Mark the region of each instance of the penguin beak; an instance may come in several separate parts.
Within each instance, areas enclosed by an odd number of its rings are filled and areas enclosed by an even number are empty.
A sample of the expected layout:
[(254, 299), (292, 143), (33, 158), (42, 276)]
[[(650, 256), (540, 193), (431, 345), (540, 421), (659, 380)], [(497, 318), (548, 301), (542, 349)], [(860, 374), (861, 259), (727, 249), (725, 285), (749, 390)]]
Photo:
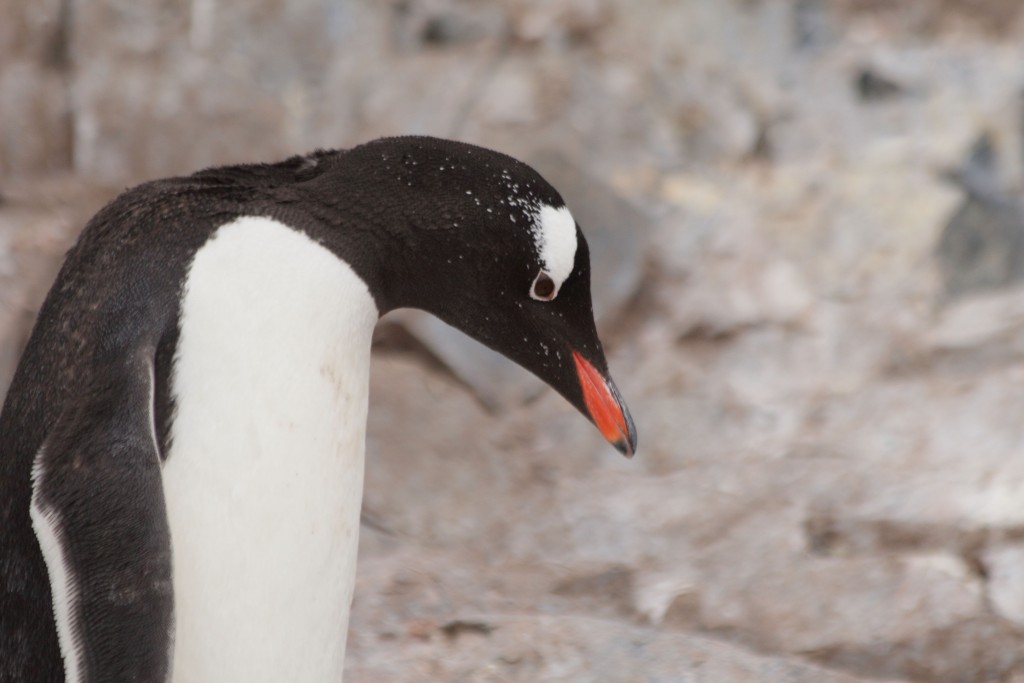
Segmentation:
[(606, 439), (628, 458), (632, 458), (636, 450), (637, 436), (633, 420), (615, 385), (610, 378), (606, 378), (589, 362), (574, 350), (573, 357), (585, 404), (592, 420)]

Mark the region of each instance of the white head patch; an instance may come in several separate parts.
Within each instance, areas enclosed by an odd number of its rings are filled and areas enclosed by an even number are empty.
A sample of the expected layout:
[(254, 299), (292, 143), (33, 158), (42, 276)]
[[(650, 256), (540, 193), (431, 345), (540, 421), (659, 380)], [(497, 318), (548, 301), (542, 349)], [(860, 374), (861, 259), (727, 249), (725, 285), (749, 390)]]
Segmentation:
[(573, 269), (577, 247), (576, 223), (567, 207), (556, 208), (545, 204), (540, 207), (535, 218), (533, 232), (536, 247), (543, 267), (555, 283), (556, 293)]

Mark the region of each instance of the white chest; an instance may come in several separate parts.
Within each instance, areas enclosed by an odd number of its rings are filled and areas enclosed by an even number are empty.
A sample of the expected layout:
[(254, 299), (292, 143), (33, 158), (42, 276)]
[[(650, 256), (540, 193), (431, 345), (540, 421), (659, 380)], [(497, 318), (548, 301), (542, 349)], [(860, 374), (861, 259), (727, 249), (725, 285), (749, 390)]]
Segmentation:
[(224, 225), (196, 256), (187, 278), (172, 388), (177, 404), (172, 446), (163, 474), (172, 541), (175, 602), (173, 680), (192, 683), (244, 681), (341, 681), (348, 616), (354, 581), (362, 490), (370, 342), (378, 312), (364, 282), (345, 263), (306, 236), (269, 219), (249, 217)]

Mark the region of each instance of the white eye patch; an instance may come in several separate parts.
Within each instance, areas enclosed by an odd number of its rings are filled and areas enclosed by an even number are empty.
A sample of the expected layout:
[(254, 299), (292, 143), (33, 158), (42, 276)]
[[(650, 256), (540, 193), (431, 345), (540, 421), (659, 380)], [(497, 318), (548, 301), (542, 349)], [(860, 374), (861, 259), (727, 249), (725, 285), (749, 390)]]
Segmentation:
[(577, 247), (576, 223), (567, 207), (556, 208), (549, 205), (542, 205), (536, 215), (532, 232), (543, 269), (555, 284), (555, 291), (550, 298), (554, 298), (561, 286), (571, 273), (573, 269)]

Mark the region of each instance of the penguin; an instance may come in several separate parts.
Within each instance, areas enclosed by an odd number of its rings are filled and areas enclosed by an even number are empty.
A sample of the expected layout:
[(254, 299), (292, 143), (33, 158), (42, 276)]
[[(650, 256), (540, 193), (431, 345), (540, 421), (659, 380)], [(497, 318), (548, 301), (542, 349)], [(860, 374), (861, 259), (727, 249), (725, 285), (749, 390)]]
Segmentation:
[(125, 192), (94, 215), (70, 251), (42, 307), (0, 413), (0, 681), (20, 683), (341, 681), (354, 578), (362, 492), (371, 334), (378, 317), (401, 306), (425, 310), (536, 374), (582, 412), (617, 449), (631, 458), (637, 445), (635, 424), (609, 373), (592, 314), (588, 244), (562, 197), (531, 167), (503, 154), (473, 145), (426, 137), (381, 138), (346, 150), (322, 150), (276, 163), (228, 166), (146, 183)]

